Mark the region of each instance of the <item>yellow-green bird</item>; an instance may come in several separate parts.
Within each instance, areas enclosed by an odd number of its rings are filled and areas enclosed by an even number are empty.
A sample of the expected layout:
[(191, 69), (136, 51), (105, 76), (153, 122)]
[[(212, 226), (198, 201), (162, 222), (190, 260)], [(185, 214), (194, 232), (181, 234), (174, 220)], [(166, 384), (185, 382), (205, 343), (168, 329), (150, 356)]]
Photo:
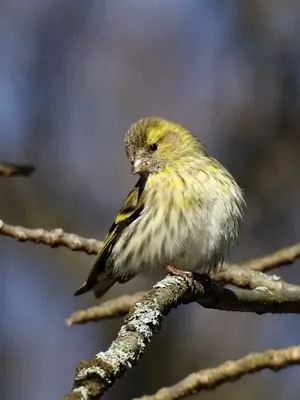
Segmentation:
[(222, 264), (232, 244), (236, 241), (244, 203), (242, 192), (232, 176), (218, 161), (208, 156), (201, 142), (191, 133), (181, 125), (159, 117), (150, 117), (139, 120), (131, 126), (125, 137), (125, 146), (127, 155), (132, 165), (132, 174), (140, 174), (139, 180), (126, 199), (106, 237), (102, 248), (94, 261), (86, 282), (74, 294), (78, 295), (92, 290), (98, 299), (116, 282), (124, 283), (143, 271), (156, 268), (164, 268), (167, 273), (189, 277), (193, 271), (204, 275), (216, 271)]

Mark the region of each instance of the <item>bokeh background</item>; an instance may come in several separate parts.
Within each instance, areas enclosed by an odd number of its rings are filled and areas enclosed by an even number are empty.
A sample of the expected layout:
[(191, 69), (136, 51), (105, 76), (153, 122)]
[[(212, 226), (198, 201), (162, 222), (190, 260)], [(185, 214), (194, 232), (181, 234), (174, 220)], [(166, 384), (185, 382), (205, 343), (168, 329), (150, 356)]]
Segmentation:
[[(248, 206), (238, 248), (232, 256), (234, 262), (259, 256), (298, 241), (300, 233), (300, 156), (300, 95), (300, 4), (298, 0), (209, 0), (106, 0), (97, 1), (35, 0), (3, 0), (0, 4), (0, 158), (8, 162), (29, 162), (36, 166), (37, 172), (30, 178), (1, 179), (0, 216), (6, 223), (50, 229), (60, 227), (69, 232), (102, 239), (127, 193), (134, 183), (123, 147), (123, 137), (130, 124), (139, 118), (151, 115), (163, 116), (185, 125), (204, 142), (209, 152), (226, 166), (244, 189)], [(1, 268), (1, 379), (1, 399), (44, 400), (60, 399), (71, 389), (78, 360), (89, 358), (110, 344), (122, 323), (122, 319), (66, 328), (64, 320), (74, 311), (96, 303), (91, 294), (73, 299), (73, 291), (84, 281), (93, 257), (65, 249), (51, 249), (42, 245), (19, 243), (10, 238), (0, 237)], [(299, 318), (295, 316), (260, 316), (205, 310), (194, 304), (177, 309), (165, 319), (162, 331), (156, 336), (139, 365), (128, 372), (104, 397), (108, 400), (133, 398), (173, 383), (189, 373), (256, 351), (299, 343)], [(279, 373), (264, 372), (194, 397), (201, 400), (271, 398), (275, 400), (299, 398), (299, 366)], [(105, 298), (152, 287), (156, 276), (142, 276), (127, 284), (114, 287)], [(299, 262), (280, 271), (287, 280), (300, 283)]]

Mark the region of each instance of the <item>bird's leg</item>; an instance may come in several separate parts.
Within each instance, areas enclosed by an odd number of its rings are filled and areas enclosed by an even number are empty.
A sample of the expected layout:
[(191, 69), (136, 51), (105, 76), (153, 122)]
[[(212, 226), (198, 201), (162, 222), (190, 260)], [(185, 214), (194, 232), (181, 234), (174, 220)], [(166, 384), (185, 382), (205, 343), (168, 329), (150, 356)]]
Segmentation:
[(180, 270), (168, 264), (166, 266), (165, 264), (165, 269), (168, 274), (172, 276), (179, 276), (185, 279), (185, 280), (189, 280), (194, 278), (193, 273), (189, 271), (186, 271)]
[(194, 283), (192, 282), (196, 281), (200, 282), (203, 285), (205, 289), (209, 289), (210, 288), (212, 283), (211, 279), (208, 275), (196, 273), (197, 272), (192, 272), (188, 271), (180, 270), (168, 264), (169, 265), (165, 265), (165, 269), (168, 274), (172, 276), (179, 276), (186, 280), (189, 283)]

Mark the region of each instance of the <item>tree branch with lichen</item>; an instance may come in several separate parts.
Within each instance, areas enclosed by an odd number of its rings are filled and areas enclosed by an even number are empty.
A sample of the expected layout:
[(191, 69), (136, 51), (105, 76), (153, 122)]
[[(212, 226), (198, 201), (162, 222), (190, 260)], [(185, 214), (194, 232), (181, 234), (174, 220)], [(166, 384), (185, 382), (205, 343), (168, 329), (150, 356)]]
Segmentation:
[[(260, 314), (272, 313), (273, 314), (300, 314), (300, 286), (294, 286), (299, 289), (293, 291), (285, 290), (273, 290), (263, 287), (258, 287), (252, 290), (233, 288), (224, 288), (217, 284), (212, 282), (206, 289), (205, 293), (200, 293), (200, 300), (197, 300), (197, 293), (195, 293), (195, 299), (192, 301), (196, 301), (201, 305), (206, 308), (229, 311), (242, 312), (250, 312)], [(131, 295), (125, 295), (103, 302), (96, 306), (91, 307), (85, 310), (80, 310), (73, 313), (66, 321), (67, 325), (82, 324), (92, 321), (97, 321), (126, 315), (134, 305), (142, 299), (148, 292), (138, 292)]]
[[(196, 280), (192, 285), (187, 281), (179, 277), (168, 276), (154, 286), (154, 288), (135, 304), (128, 313), (116, 339), (111, 345), (107, 351), (97, 354), (96, 358), (88, 361), (83, 361), (78, 365), (73, 391), (64, 399), (69, 400), (87, 400), (100, 398), (107, 389), (141, 358), (144, 352), (147, 344), (160, 329), (163, 317), (180, 304), (186, 304), (196, 301), (206, 307), (234, 311), (248, 311), (260, 313), (270, 312), (274, 313), (291, 312), (300, 313), (300, 288), (296, 299), (294, 292), (274, 292), (270, 294), (268, 290), (258, 289), (254, 290), (232, 289), (223, 288), (217, 284), (209, 281)], [(169, 399), (169, 397), (157, 397), (157, 399)]]
[(189, 287), (188, 282), (179, 277), (175, 277), (167, 276), (139, 301), (135, 304), (126, 317), (124, 323), (119, 332), (117, 337), (112, 343), (107, 351), (97, 354), (95, 359), (87, 361), (82, 361), (77, 368), (74, 387), (71, 393), (65, 397), (65, 400), (88, 400), (100, 398), (104, 393), (111, 386), (130, 368), (138, 361), (143, 354), (147, 344), (160, 329), (163, 317), (180, 304), (187, 303), (195, 300), (195, 292), (199, 298), (200, 293), (204, 294), (206, 289), (204, 285), (196, 281), (194, 287)]
[[(163, 316), (179, 305), (197, 301), (204, 307), (223, 310), (263, 313), (300, 313), (300, 287), (283, 281), (279, 276), (262, 273), (291, 263), (300, 257), (300, 243), (277, 251), (270, 255), (238, 265), (227, 265), (213, 277), (217, 283), (206, 284), (197, 280), (192, 287), (179, 277), (168, 276), (158, 283), (149, 293), (141, 292), (110, 300), (90, 309), (79, 311), (66, 320), (68, 324), (79, 323), (124, 315), (129, 311), (116, 339), (106, 352), (99, 353), (95, 359), (81, 362), (77, 369), (73, 391), (65, 399), (97, 399), (126, 372), (126, 370), (136, 363), (145, 351), (146, 345), (160, 328)], [(235, 362), (232, 375), (223, 377), (222, 373), (227, 367), (220, 366), (211, 370), (200, 371), (195, 379), (195, 385), (187, 392), (190, 381), (190, 376), (170, 388), (162, 389), (155, 395), (142, 399), (180, 399), (205, 388), (212, 388), (226, 381), (234, 380), (247, 373), (256, 372), (264, 368), (276, 369), (299, 362), (288, 358), (288, 349), (278, 350), (274, 357), (282, 355), (282, 362), (274, 363), (268, 355), (252, 370), (248, 365), (262, 359), (257, 355), (251, 355)], [(55, 247), (63, 246), (74, 251), (82, 251), (88, 254), (97, 254), (103, 243), (95, 239), (89, 239), (70, 233), (65, 233), (61, 228), (50, 231), (9, 225), (0, 220), (0, 234), (14, 238), (19, 241), (29, 241)], [(207, 377), (207, 371), (212, 371), (213, 377), (207, 387), (202, 383)], [(236, 286), (231, 288), (221, 286), (229, 283)], [(174, 397), (161, 397), (165, 393)], [(273, 354), (271, 349), (267, 354)], [(248, 364), (242, 360), (249, 360)]]

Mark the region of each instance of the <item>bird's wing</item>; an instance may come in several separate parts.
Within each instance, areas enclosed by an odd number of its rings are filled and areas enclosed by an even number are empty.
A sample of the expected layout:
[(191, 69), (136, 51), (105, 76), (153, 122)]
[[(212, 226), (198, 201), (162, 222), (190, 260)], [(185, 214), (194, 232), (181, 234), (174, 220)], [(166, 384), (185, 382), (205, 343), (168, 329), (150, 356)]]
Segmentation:
[(96, 257), (92, 265), (92, 267), (86, 282), (73, 294), (76, 295), (80, 295), (94, 288), (94, 287), (99, 281), (99, 275), (101, 275), (101, 280), (110, 280), (112, 283), (107, 282), (106, 286), (108, 286), (106, 290), (115, 282), (113, 278), (105, 268), (106, 262), (111, 254), (114, 245), (124, 230), (128, 226), (139, 217), (144, 207), (145, 198), (144, 193), (144, 189), (147, 178), (141, 177), (133, 189), (129, 194), (126, 199), (107, 235), (104, 241), (103, 246)]

